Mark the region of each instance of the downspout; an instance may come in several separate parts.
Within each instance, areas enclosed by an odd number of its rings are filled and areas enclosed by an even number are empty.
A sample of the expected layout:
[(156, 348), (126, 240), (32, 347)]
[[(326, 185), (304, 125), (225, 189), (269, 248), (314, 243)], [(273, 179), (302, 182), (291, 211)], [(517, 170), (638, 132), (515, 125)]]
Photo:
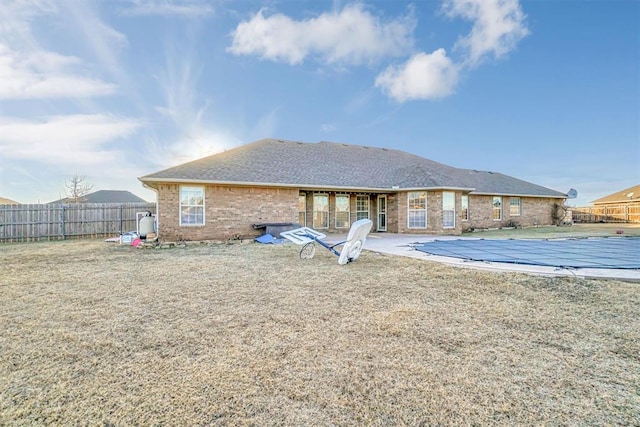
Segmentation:
[(156, 230), (158, 241), (160, 237), (160, 223), (159, 219), (160, 217), (159, 213), (158, 190), (155, 188), (150, 186), (143, 182), (142, 183), (143, 187), (150, 190), (154, 191), (156, 194), (156, 202), (155, 200), (156, 208)]

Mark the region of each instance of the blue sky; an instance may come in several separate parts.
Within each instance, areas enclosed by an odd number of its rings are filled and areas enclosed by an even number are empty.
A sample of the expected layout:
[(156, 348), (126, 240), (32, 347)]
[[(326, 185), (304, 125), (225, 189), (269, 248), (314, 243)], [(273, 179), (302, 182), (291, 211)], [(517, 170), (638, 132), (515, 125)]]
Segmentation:
[(86, 182), (98, 189), (127, 190), (153, 201), (155, 194), (143, 188), (136, 177), (267, 137), (313, 142), (332, 141), (399, 149), (453, 166), (501, 172), (564, 192), (576, 187), (580, 196), (569, 204), (584, 205), (593, 199), (640, 184), (640, 0), (544, 0), (342, 1), (116, 0), (110, 1), (4, 0), (0, 13), (0, 196), (26, 203), (48, 202), (64, 196), (66, 182), (75, 174), (86, 176)]

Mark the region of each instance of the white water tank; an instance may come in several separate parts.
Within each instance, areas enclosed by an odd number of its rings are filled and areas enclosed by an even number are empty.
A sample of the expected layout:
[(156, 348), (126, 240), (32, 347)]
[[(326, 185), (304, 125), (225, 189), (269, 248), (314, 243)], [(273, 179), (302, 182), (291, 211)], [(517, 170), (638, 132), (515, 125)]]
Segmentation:
[(142, 239), (146, 238), (147, 234), (155, 232), (155, 219), (150, 212), (146, 212), (148, 213), (140, 219), (139, 224), (139, 234)]

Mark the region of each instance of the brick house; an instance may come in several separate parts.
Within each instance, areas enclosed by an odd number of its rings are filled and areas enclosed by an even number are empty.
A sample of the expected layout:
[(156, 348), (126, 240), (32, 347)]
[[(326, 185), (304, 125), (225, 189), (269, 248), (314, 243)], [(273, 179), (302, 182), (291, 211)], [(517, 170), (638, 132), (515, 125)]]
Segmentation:
[(362, 218), (370, 218), (374, 223), (372, 231), (380, 232), (460, 235), (465, 229), (492, 228), (517, 224), (523, 226), (552, 224), (554, 207), (564, 201), (566, 194), (498, 173), (456, 168), (398, 150), (328, 142), (308, 143), (270, 139), (264, 139), (253, 143), (141, 177), (143, 185), (157, 192), (158, 232), (162, 240), (212, 240), (256, 236), (261, 233), (252, 226), (257, 223), (297, 223), (328, 232), (347, 232), (352, 222)]
[(574, 208), (572, 213), (575, 219), (580, 222), (611, 222), (640, 223), (640, 185), (636, 185), (597, 199), (591, 202), (594, 205), (590, 207), (582, 207)]
[(597, 199), (591, 202), (594, 206), (614, 205), (627, 204), (631, 204), (640, 202), (640, 184), (632, 187), (619, 191)]

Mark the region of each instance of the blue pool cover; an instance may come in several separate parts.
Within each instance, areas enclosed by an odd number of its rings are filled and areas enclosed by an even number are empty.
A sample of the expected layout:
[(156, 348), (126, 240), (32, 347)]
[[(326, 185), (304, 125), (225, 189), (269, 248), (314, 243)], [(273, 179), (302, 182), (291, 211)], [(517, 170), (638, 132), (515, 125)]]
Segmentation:
[(570, 268), (640, 269), (640, 238), (635, 237), (605, 238), (553, 239), (548, 240), (482, 239), (438, 240), (416, 245), (415, 249), (430, 254), (476, 261), (509, 263)]

